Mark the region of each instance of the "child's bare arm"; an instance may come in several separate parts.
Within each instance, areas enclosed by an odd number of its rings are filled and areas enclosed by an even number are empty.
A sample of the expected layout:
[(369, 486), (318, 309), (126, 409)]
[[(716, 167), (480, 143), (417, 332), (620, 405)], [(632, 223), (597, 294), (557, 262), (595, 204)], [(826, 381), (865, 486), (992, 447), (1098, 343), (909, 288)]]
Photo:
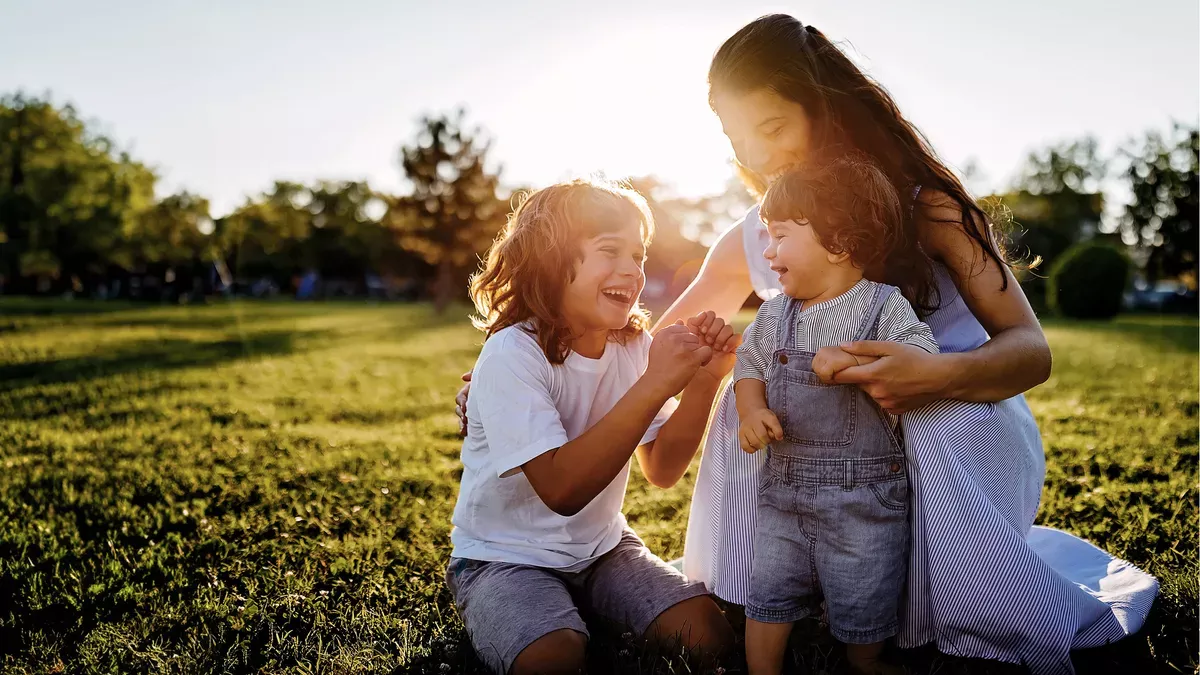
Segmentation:
[(667, 400), (680, 392), (711, 354), (711, 348), (703, 345), (682, 325), (666, 327), (655, 336), (646, 372), (601, 420), (581, 435), (558, 448), (544, 453), (522, 465), (522, 469), (537, 494), (550, 509), (566, 517), (577, 513), (605, 489), (624, 467), (655, 416)]
[(686, 472), (702, 441), (714, 400), (723, 380), (733, 367), (741, 336), (713, 312), (705, 311), (689, 319), (686, 324), (690, 332), (713, 349), (712, 356), (708, 363), (698, 371), (684, 390), (680, 404), (660, 430), (655, 440), (638, 448), (637, 456), (643, 473), (651, 484), (664, 488), (672, 487)]
[(734, 388), (739, 421), (738, 439), (742, 450), (751, 454), (764, 447), (774, 440), (783, 440), (782, 427), (774, 413), (769, 409), (766, 394), (766, 380), (769, 367), (769, 356), (774, 350), (775, 319), (780, 308), (774, 299), (760, 306), (756, 319), (745, 331), (742, 345), (739, 349)]
[(701, 371), (689, 383), (683, 392), (679, 406), (661, 428), (655, 440), (638, 448), (637, 457), (643, 473), (649, 482), (657, 487), (666, 488), (673, 486), (686, 472), (702, 440), (714, 400), (721, 381), (705, 374)]
[(766, 385), (763, 381), (752, 378), (745, 378), (735, 382), (735, 394), (739, 420), (739, 443), (743, 451), (752, 453), (767, 446), (770, 442), (783, 439), (783, 430), (778, 418), (768, 407), (766, 397)]
[(766, 383), (760, 380), (752, 378), (747, 378), (736, 381), (735, 386), (735, 394), (737, 411), (740, 418), (748, 417), (760, 410), (768, 408), (766, 397)]

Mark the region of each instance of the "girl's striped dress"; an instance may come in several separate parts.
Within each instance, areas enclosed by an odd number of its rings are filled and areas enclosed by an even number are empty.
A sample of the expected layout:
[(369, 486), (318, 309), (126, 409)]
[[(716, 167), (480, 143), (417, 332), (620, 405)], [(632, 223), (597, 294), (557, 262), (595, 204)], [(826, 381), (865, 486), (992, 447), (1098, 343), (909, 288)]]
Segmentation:
[[(1023, 395), (997, 403), (942, 401), (901, 416), (908, 447), (912, 505), (912, 549), (899, 646), (912, 647), (933, 642), (943, 653), (1026, 664), (1036, 673), (1072, 673), (1069, 650), (1102, 645), (1139, 630), (1158, 590), (1154, 577), (1063, 531), (1033, 526), (1046, 470), (1040, 433)], [(731, 385), (724, 393), (710, 429), (697, 478), (688, 526), (683, 569), (688, 576), (705, 582), (714, 594), (730, 603), (745, 604), (749, 584), (756, 498), (765, 453), (746, 454), (737, 446), (738, 419)], [(926, 319), (943, 353), (971, 351), (990, 338), (965, 304), (946, 269), (937, 268), (941, 306)], [(764, 300), (779, 293), (778, 281), (761, 255), (768, 238), (754, 207), (741, 222), (744, 247), (755, 290)]]

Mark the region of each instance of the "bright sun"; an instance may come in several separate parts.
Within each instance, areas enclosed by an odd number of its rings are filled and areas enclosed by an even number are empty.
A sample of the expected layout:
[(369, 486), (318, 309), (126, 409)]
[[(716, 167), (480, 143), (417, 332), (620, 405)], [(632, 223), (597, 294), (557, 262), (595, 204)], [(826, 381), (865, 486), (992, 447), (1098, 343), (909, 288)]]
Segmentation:
[(496, 152), (508, 175), (544, 184), (571, 175), (600, 171), (611, 177), (653, 174), (682, 195), (718, 194), (731, 176), (731, 149), (707, 103), (706, 68), (718, 38), (701, 31), (683, 31), (667, 39), (630, 25), (620, 37), (607, 34), (591, 43), (577, 44), (507, 86), (506, 103), (494, 122), (484, 122), (496, 132)]

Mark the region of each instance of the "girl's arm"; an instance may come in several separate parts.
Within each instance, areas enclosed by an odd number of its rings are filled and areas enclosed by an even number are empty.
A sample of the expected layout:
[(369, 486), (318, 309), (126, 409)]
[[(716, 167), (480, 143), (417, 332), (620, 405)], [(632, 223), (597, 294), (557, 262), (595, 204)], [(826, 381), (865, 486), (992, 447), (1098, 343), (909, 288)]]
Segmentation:
[(740, 309), (753, 290), (742, 240), (742, 224), (739, 222), (722, 234), (710, 248), (696, 278), (659, 319), (652, 332), (657, 332), (659, 328), (673, 324), (678, 320), (685, 320), (706, 310), (710, 310), (720, 317), (732, 318)]
[[(943, 196), (933, 195), (920, 204), (923, 213), (922, 242), (933, 256), (945, 264), (966, 304), (992, 338), (972, 352), (928, 354), (918, 348), (902, 344), (870, 341), (843, 345), (843, 349), (857, 356), (880, 357), (875, 363), (846, 369), (835, 376), (836, 383), (858, 384), (884, 408), (896, 413), (922, 406), (937, 399), (955, 399), (980, 402), (997, 402), (1024, 392), (1048, 380), (1051, 368), (1051, 352), (1036, 316), (1011, 270), (982, 253), (978, 245), (955, 221), (961, 219), (956, 206)], [(1002, 290), (1002, 279), (1007, 279), (1007, 288)], [(981, 225), (980, 234), (988, 234)]]
[(713, 352), (690, 332), (685, 325), (665, 327), (654, 339), (647, 370), (605, 416), (580, 436), (523, 464), (521, 468), (536, 493), (551, 510), (563, 516), (571, 516), (579, 512), (610, 484), (625, 466), (656, 415), (668, 399), (678, 394)]

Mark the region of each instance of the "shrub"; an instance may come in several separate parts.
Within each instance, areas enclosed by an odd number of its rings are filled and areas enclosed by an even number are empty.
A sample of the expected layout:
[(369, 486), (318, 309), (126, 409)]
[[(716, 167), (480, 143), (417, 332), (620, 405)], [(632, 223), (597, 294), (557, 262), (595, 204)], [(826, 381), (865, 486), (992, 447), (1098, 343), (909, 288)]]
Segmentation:
[(1122, 252), (1112, 246), (1093, 242), (1085, 242), (1076, 245), (1064, 252), (1051, 268), (1046, 289), (1046, 300), (1050, 309), (1064, 316), (1082, 319), (1108, 319), (1119, 313), (1130, 270), (1130, 262)]

